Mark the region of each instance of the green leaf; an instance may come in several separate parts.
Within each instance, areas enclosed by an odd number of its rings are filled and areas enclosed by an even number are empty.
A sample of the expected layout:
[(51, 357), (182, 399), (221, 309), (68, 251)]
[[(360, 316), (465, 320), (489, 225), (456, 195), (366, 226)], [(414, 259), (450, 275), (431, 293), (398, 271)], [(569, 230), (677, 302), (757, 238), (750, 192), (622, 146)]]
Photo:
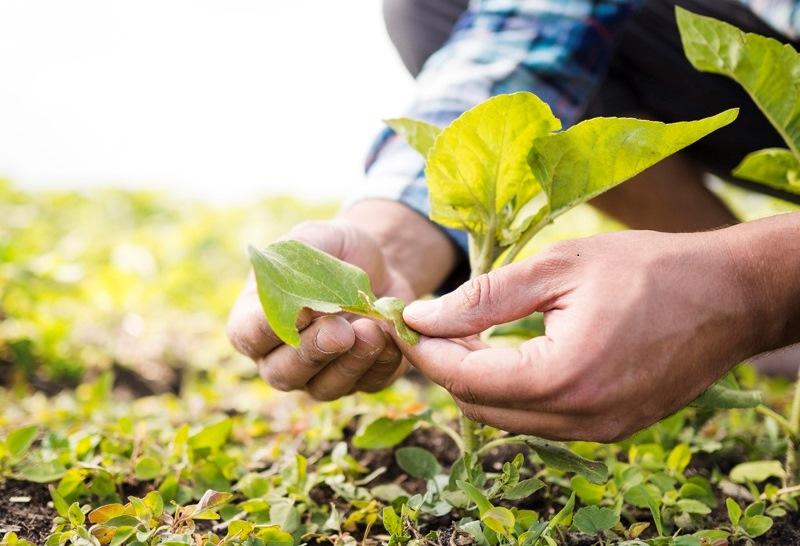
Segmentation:
[(481, 491), (471, 483), (459, 480), (457, 482), (457, 486), (462, 489), (477, 507), (480, 515), (491, 509), (493, 506)]
[(35, 461), (27, 462), (14, 473), (14, 477), (18, 477), (24, 480), (39, 483), (47, 483), (56, 481), (63, 477), (66, 472), (66, 468), (56, 459), (51, 461)]
[(763, 399), (760, 391), (748, 391), (730, 388), (715, 382), (703, 394), (690, 404), (690, 406), (707, 409), (734, 409), (741, 408), (743, 409), (756, 407), (762, 403)]
[(419, 334), (407, 326), (403, 319), (403, 311), (406, 305), (403, 301), (398, 298), (392, 297), (383, 297), (374, 302), (373, 308), (385, 319), (393, 324), (398, 335), (402, 339), (407, 343), (411, 345), (416, 345), (419, 341)]
[(305, 308), (324, 313), (350, 312), (368, 315), (372, 309), (371, 302), (375, 300), (367, 274), (359, 268), (335, 258), (317, 249), (296, 241), (281, 241), (270, 245), (262, 251), (249, 247), (250, 258), (255, 274), (260, 300), (271, 328), (283, 342), (299, 348), (300, 338), (296, 325), (299, 314)]
[(676, 505), (681, 511), (692, 514), (706, 515), (711, 513), (711, 508), (698, 500), (690, 499), (681, 499), (677, 501)]
[(550, 529), (557, 527), (566, 527), (570, 526), (572, 522), (576, 496), (573, 492), (565, 505), (549, 522), (548, 527)]
[(305, 308), (324, 313), (348, 312), (370, 317), (384, 319), (393, 323), (399, 335), (408, 343), (415, 344), (418, 339), (417, 334), (409, 329), (402, 320), (403, 301), (393, 298), (383, 298), (377, 301), (372, 291), (367, 274), (361, 269), (298, 241), (280, 241), (260, 250), (249, 246), (249, 254), (255, 275), (259, 297), (267, 319), (272, 329), (281, 340), (294, 347), (299, 347), (300, 341), (297, 323), (300, 312)]
[(649, 508), (659, 535), (664, 536), (663, 522), (660, 511), (661, 503), (660, 495), (657, 489), (653, 486), (648, 486), (643, 484), (639, 484), (630, 488), (624, 495), (624, 501), (640, 508)]
[(560, 128), (560, 121), (554, 117), (548, 105), (530, 92), (495, 96), (464, 113), (440, 133), (428, 155), (426, 170), (431, 206), (431, 219), (445, 226), (466, 230), (475, 235), (484, 233), (499, 234), (502, 227), (508, 224), (526, 203), (541, 190), (527, 163), (526, 158), (533, 140)]
[(25, 455), (35, 439), (38, 432), (38, 427), (34, 425), (14, 430), (14, 431), (9, 434), (6, 440), (6, 444), (9, 454), (12, 459), (18, 459)]
[(573, 491), (581, 501), (583, 504), (593, 505), (600, 504), (604, 497), (605, 496), (606, 486), (589, 482), (586, 478), (580, 475), (576, 475), (571, 480), (571, 487)]
[(83, 525), (85, 519), (85, 515), (81, 509), (79, 502), (75, 502), (70, 505), (67, 515), (71, 524), (75, 527)]
[(600, 462), (592, 461), (574, 453), (562, 445), (535, 437), (528, 436), (524, 438), (527, 445), (536, 452), (546, 465), (561, 471), (575, 473), (583, 476), (592, 483), (601, 484), (606, 482), (608, 478), (608, 469), (606, 465)]
[(673, 448), (667, 458), (667, 468), (677, 473), (682, 474), (689, 464), (692, 456), (689, 445), (684, 443), (680, 443)]
[(138, 460), (135, 466), (135, 475), (138, 480), (143, 481), (147, 481), (155, 479), (160, 475), (162, 466), (159, 460), (150, 456), (144, 456)]
[(264, 546), (293, 546), (295, 542), (291, 534), (277, 527), (268, 527), (261, 529), (257, 532), (257, 536), (263, 541)]
[(212, 449), (217, 449), (223, 446), (227, 440), (232, 430), (232, 421), (229, 419), (224, 419), (216, 423), (206, 426), (194, 434), (189, 439), (189, 444), (192, 449), (201, 449), (205, 448)]
[(752, 517), (744, 518), (740, 523), (741, 528), (752, 538), (758, 537), (768, 532), (771, 528), (773, 524), (773, 520), (769, 516), (757, 515)]
[(584, 533), (592, 535), (596, 535), (614, 527), (620, 520), (619, 515), (614, 509), (606, 507), (588, 506), (580, 509), (576, 512), (573, 518), (573, 524), (575, 528)]
[(681, 8), (676, 8), (676, 16), (686, 56), (695, 68), (701, 71), (723, 75), (733, 79), (742, 86), (781, 135), (797, 157), (800, 146), (800, 55), (789, 45), (784, 45), (773, 39), (750, 33), (745, 33), (730, 24), (708, 17), (700, 16)]
[(729, 520), (734, 526), (738, 525), (742, 514), (742, 510), (739, 504), (733, 499), (727, 497), (726, 502), (726, 506)]
[(733, 172), (735, 177), (763, 184), (776, 189), (800, 195), (800, 161), (789, 149), (765, 149), (748, 154)]
[(125, 543), (125, 541), (135, 534), (137, 528), (133, 526), (123, 526), (116, 528), (116, 531), (109, 545), (110, 546), (119, 546)]
[(440, 128), (432, 124), (422, 121), (405, 118), (396, 118), (384, 120), (386, 124), (405, 139), (411, 147), (420, 153), (423, 157), (427, 157), (437, 137), (442, 131)]
[(382, 516), (384, 528), (390, 535), (395, 536), (402, 535), (404, 530), (403, 522), (391, 506), (388, 506), (383, 509)]
[(514, 515), (508, 508), (502, 507), (493, 507), (481, 514), (481, 522), (495, 532), (501, 535), (507, 535), (513, 530), (516, 520)]
[(429, 451), (423, 448), (417, 447), (405, 447), (398, 449), (395, 453), (395, 457), (398, 464), (406, 473), (413, 477), (421, 479), (431, 479), (439, 473), (441, 468), (434, 455)]
[(360, 449), (383, 449), (392, 447), (400, 443), (412, 432), (419, 421), (419, 417), (413, 416), (400, 419), (394, 419), (387, 417), (379, 417), (360, 429), (355, 435), (352, 440), (352, 445)]
[(659, 122), (627, 118), (595, 118), (580, 123), (565, 131), (540, 138), (534, 142), (530, 155), (531, 166), (537, 179), (549, 197), (550, 219), (555, 218), (577, 205), (585, 202), (622, 183), (716, 130), (733, 122), (738, 114), (738, 109), (731, 109), (714, 116), (697, 121), (666, 124)]
[(521, 481), (505, 489), (503, 493), (503, 498), (509, 500), (519, 500), (527, 498), (535, 492), (545, 487), (545, 483), (543, 481), (536, 478), (530, 478)]
[(773, 477), (777, 478), (781, 478), (785, 477), (785, 471), (780, 461), (774, 460), (767, 460), (763, 461), (754, 461), (742, 463), (737, 465), (731, 470), (729, 475), (732, 481), (739, 483), (743, 483), (750, 482), (759, 483)]

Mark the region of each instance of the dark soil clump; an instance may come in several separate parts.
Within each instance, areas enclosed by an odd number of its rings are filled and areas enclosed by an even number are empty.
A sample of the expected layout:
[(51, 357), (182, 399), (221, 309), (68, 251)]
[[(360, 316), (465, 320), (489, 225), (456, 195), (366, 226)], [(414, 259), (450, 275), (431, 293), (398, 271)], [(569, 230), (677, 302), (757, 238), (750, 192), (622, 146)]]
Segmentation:
[[(48, 506), (50, 496), (46, 486), (39, 484), (14, 480), (8, 480), (0, 483), (0, 537), (6, 532), (15, 531), (18, 536), (36, 544), (43, 544), (50, 531), (52, 521), (56, 514), (54, 510)], [(12, 502), (12, 499), (19, 500), (30, 497), (29, 502)]]

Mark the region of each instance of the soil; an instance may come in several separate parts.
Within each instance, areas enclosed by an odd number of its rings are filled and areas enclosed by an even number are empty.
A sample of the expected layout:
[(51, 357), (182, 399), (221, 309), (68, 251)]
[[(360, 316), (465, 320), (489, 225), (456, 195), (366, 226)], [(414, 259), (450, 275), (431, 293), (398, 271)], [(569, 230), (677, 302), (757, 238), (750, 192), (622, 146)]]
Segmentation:
[[(11, 531), (35, 544), (43, 544), (50, 531), (52, 521), (56, 514), (54, 510), (48, 506), (50, 495), (46, 485), (12, 480), (8, 480), (4, 482), (0, 481), (0, 536)], [(12, 502), (12, 499), (20, 500), (25, 498), (30, 498), (29, 502)]]

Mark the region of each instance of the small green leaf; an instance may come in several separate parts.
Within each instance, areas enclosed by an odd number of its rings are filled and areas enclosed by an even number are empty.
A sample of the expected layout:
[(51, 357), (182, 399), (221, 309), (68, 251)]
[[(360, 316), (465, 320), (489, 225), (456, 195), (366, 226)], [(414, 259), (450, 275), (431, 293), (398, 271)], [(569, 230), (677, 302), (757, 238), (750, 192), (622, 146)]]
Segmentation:
[(47, 483), (56, 481), (62, 478), (66, 472), (66, 468), (58, 460), (46, 461), (28, 461), (26, 460), (24, 464), (18, 468), (14, 474), (14, 477), (18, 477), (24, 480), (39, 483)]
[(116, 528), (116, 531), (109, 545), (110, 546), (119, 546), (125, 543), (130, 537), (134, 535), (136, 531), (136, 527), (132, 526), (121, 526)]
[(481, 522), (494, 532), (503, 535), (507, 535), (513, 530), (516, 520), (514, 514), (508, 509), (504, 507), (493, 507), (485, 511), (481, 516)]
[(691, 514), (707, 515), (711, 513), (711, 508), (699, 501), (692, 499), (681, 499), (677, 501), (676, 506), (682, 511)]
[(499, 325), (492, 328), (489, 335), (491, 337), (514, 336), (529, 339), (545, 334), (544, 319), (544, 314), (538, 312), (526, 317), (512, 322)]
[(786, 475), (784, 469), (780, 461), (774, 460), (767, 460), (763, 461), (754, 461), (742, 463), (736, 466), (731, 470), (729, 475), (732, 481), (739, 483), (743, 483), (750, 482), (759, 483), (773, 477), (778, 478), (782, 478)]
[(661, 505), (660, 494), (656, 486), (640, 484), (632, 487), (624, 493), (624, 501), (640, 508), (649, 508), (659, 535), (664, 536), (663, 522), (660, 509)]
[(773, 525), (773, 520), (769, 516), (758, 515), (742, 519), (740, 523), (741, 528), (752, 538), (755, 538), (761, 536), (769, 531)]
[(667, 458), (667, 468), (678, 474), (682, 474), (691, 461), (691, 451), (689, 445), (684, 443), (680, 443), (673, 448)]
[(760, 183), (779, 190), (800, 194), (800, 162), (789, 149), (765, 149), (748, 154), (733, 172), (736, 177), (754, 182)]
[(35, 439), (38, 433), (38, 427), (34, 425), (15, 430), (9, 434), (6, 440), (6, 445), (10, 456), (14, 459), (18, 459), (25, 455)]
[(590, 505), (596, 505), (601, 503), (605, 495), (606, 487), (605, 485), (591, 483), (584, 477), (580, 475), (576, 475), (571, 480), (571, 487), (582, 503)]
[(423, 448), (417, 447), (405, 447), (398, 449), (395, 453), (395, 457), (398, 464), (406, 473), (413, 477), (421, 479), (431, 479), (439, 473), (441, 468), (434, 455), (429, 451)]
[(257, 537), (263, 541), (264, 546), (293, 546), (295, 542), (291, 534), (277, 527), (267, 527), (259, 530), (257, 533)]
[(352, 445), (360, 449), (383, 449), (393, 447), (403, 441), (414, 429), (419, 421), (419, 417), (413, 416), (408, 418), (394, 419), (387, 417), (379, 417), (360, 429), (355, 435), (352, 440)]
[(317, 249), (297, 241), (279, 241), (261, 251), (249, 246), (249, 254), (255, 275), (259, 297), (268, 322), (276, 335), (284, 342), (298, 348), (300, 341), (297, 323), (300, 312), (306, 308), (323, 313), (347, 312), (375, 318), (382, 318), (392, 322), (401, 338), (410, 344), (415, 344), (419, 338), (402, 320), (403, 301), (393, 298), (383, 298), (377, 301), (370, 286), (368, 275), (358, 267), (335, 258)]
[(67, 516), (71, 524), (75, 527), (82, 526), (85, 521), (85, 515), (83, 511), (82, 511), (78, 502), (73, 502), (70, 506), (68, 510)]
[(722, 384), (716, 383), (711, 386), (692, 403), (690, 406), (707, 409), (735, 409), (739, 408), (743, 409), (756, 407), (761, 404), (763, 400), (760, 392), (756, 391), (747, 391), (723, 386)]
[(401, 519), (390, 505), (384, 508), (382, 514), (383, 524), (385, 529), (390, 535), (395, 536), (402, 535), (404, 530), (403, 523)]
[(374, 302), (373, 306), (375, 310), (387, 320), (393, 324), (398, 335), (401, 339), (410, 345), (416, 345), (419, 341), (419, 334), (407, 326), (403, 319), (403, 311), (406, 305), (403, 301), (398, 298), (392, 297), (383, 297)]
[(575, 528), (584, 533), (592, 535), (596, 535), (614, 527), (620, 520), (619, 514), (614, 509), (606, 507), (588, 506), (580, 509), (576, 512), (573, 518), (573, 524)]
[(223, 446), (227, 440), (232, 430), (232, 421), (229, 419), (224, 419), (213, 424), (207, 426), (190, 436), (189, 441), (189, 446), (193, 449), (201, 449), (205, 448), (212, 449), (217, 449)]
[(161, 472), (161, 462), (156, 458), (149, 456), (144, 456), (138, 460), (135, 466), (135, 475), (138, 480), (145, 481), (153, 480), (159, 476)]
[(519, 500), (527, 498), (535, 492), (545, 487), (545, 483), (537, 478), (531, 478), (520, 481), (512, 486), (506, 488), (503, 493), (503, 498), (509, 500)]
[(300, 312), (305, 308), (324, 313), (335, 313), (344, 311), (362, 314), (371, 312), (371, 302), (375, 300), (367, 274), (359, 268), (335, 258), (317, 249), (296, 241), (280, 241), (260, 250), (250, 247), (249, 252), (257, 283), (259, 297), (271, 328), (283, 342), (299, 348), (300, 338), (296, 325)]
[(546, 465), (558, 470), (566, 472), (572, 472), (583, 476), (592, 483), (602, 484), (608, 480), (608, 469), (606, 465), (600, 462), (589, 460), (574, 453), (562, 445), (531, 436), (525, 436), (525, 441), (539, 456)]
[(65, 518), (68, 518), (69, 506), (63, 497), (60, 495), (55, 487), (49, 484), (48, 488), (55, 508), (58, 515)]
[(384, 122), (407, 141), (410, 146), (420, 153), (423, 157), (427, 156), (437, 137), (442, 131), (438, 126), (422, 121), (414, 120), (406, 118), (398, 118), (394, 119), (386, 119)]
[(726, 506), (729, 520), (734, 526), (738, 525), (742, 514), (742, 510), (739, 504), (733, 499), (727, 497), (726, 502)]
[(550, 529), (557, 527), (569, 527), (572, 523), (576, 497), (574, 492), (569, 498), (565, 505), (550, 521), (548, 525)]
[(457, 486), (462, 489), (477, 507), (480, 515), (491, 509), (493, 506), (481, 491), (471, 483), (459, 480), (457, 482)]

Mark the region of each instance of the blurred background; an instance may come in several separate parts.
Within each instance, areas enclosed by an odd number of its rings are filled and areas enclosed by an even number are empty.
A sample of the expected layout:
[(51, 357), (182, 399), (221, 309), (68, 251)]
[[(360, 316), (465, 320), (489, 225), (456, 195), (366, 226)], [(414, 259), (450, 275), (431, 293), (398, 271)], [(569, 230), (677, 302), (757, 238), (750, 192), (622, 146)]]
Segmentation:
[(0, 3), (0, 120), (0, 173), (25, 188), (116, 186), (120, 187), (168, 189), (173, 194), (215, 201), (243, 202), (257, 195), (291, 192), (304, 198), (327, 199), (343, 197), (361, 181), (361, 168), (370, 142), (380, 128), (380, 119), (400, 114), (413, 86), (384, 32), (380, 1), (342, 2), (307, 0), (300, 2), (266, 2), (262, 0), (142, 0), (134, 2), (98, 0), (8, 0)]
[[(5, 0), (0, 3), (0, 243), (0, 385), (18, 395), (37, 390), (50, 394), (112, 369), (118, 385), (135, 396), (180, 391), (188, 379), (201, 377), (218, 391), (222, 373), (234, 383), (255, 374), (253, 365), (233, 353), (225, 338), (224, 320), (247, 272), (246, 244), (264, 245), (301, 220), (333, 216), (342, 199), (362, 183), (362, 163), (383, 118), (401, 114), (414, 89), (384, 31), (380, 0), (358, 2), (231, 0), (71, 0)], [(620, 227), (584, 206), (563, 217), (534, 242), (530, 252), (557, 239), (574, 238)], [(737, 206), (746, 201), (749, 218), (789, 209), (789, 205), (719, 185), (715, 187)]]

